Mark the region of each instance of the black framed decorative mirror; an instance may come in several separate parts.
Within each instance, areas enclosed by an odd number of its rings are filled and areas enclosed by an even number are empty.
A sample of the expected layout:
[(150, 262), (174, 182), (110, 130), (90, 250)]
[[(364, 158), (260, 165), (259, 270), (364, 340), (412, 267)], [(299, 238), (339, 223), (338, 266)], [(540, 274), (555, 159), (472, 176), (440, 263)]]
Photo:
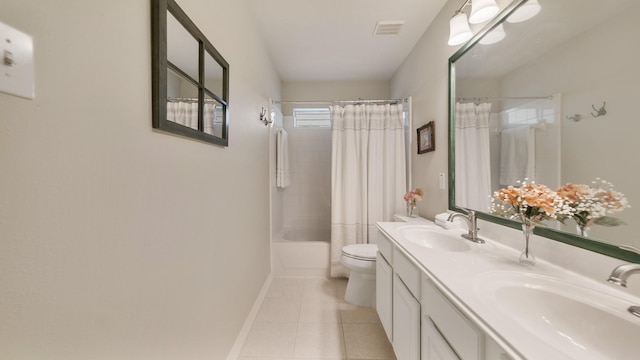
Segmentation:
[[(635, 63), (640, 51), (634, 44), (640, 27), (633, 14), (640, 10), (640, 3), (633, 0), (609, 2), (586, 0), (578, 3), (571, 1), (539, 1), (541, 9), (538, 15), (524, 22), (509, 21), (509, 16), (528, 0), (515, 0), (457, 51), (449, 60), (449, 209), (457, 211), (473, 208), (481, 219), (513, 228), (521, 228), (519, 222), (492, 215), (489, 210), (489, 198), (493, 192), (525, 177), (555, 189), (567, 183), (590, 184), (599, 177), (615, 183), (615, 190), (624, 193), (632, 207), (613, 215), (623, 221), (624, 225), (610, 227), (594, 225), (588, 235), (581, 235), (573, 221), (549, 223), (535, 228), (536, 234), (578, 247), (628, 261), (640, 263), (640, 240), (637, 236), (640, 226), (635, 220), (639, 214), (640, 190), (635, 184), (635, 163), (624, 160), (635, 151), (636, 118), (635, 102), (640, 74)], [(465, 112), (486, 112), (487, 149), (465, 148), (477, 143), (465, 140), (460, 130)], [(476, 155), (481, 152), (487, 152), (486, 165), (478, 166), (478, 161), (465, 156), (466, 152)], [(502, 32), (499, 42), (486, 41), (494, 30)], [(517, 129), (526, 129), (523, 141), (515, 135)], [(474, 169), (486, 169), (486, 175), (479, 176)], [(520, 150), (530, 155), (514, 156)], [(474, 199), (464, 192), (479, 196)]]
[(228, 146), (229, 142), (229, 64), (190, 19), (174, 0), (151, 0), (152, 26), (152, 124), (153, 128), (214, 144)]

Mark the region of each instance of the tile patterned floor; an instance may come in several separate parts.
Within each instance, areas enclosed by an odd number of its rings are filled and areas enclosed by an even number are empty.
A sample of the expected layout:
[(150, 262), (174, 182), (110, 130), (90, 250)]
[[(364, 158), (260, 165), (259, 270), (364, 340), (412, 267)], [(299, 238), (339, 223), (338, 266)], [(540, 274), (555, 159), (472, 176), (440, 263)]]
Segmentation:
[(375, 309), (355, 306), (344, 302), (344, 295), (347, 279), (301, 278), (274, 278), (250, 332), (243, 346), (239, 360), (307, 360), (311, 359), (348, 360), (363, 360), (367, 359), (392, 360), (396, 358), (385, 334)]

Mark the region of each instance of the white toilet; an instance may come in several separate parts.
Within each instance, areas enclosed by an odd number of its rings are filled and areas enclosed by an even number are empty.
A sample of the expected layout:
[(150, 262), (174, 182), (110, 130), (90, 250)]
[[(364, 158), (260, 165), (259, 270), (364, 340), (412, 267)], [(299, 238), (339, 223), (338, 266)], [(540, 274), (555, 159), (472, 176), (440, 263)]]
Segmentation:
[(368, 307), (375, 307), (376, 294), (375, 289), (376, 281), (375, 277), (376, 269), (376, 254), (378, 249), (376, 244), (355, 244), (342, 247), (341, 263), (345, 266), (350, 269), (350, 275), (347, 286), (345, 296), (345, 301), (352, 304)]

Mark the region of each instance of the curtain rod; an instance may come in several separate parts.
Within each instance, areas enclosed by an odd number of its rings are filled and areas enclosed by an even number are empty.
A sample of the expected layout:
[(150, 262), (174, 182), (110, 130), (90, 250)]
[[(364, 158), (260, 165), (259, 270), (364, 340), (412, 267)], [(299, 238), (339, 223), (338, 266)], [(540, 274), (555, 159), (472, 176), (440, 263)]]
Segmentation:
[(460, 98), (456, 98), (456, 100), (465, 101), (487, 101), (510, 100), (536, 100), (543, 99), (552, 100), (553, 96), (551, 94), (550, 96), (528, 97), (474, 97), (470, 98), (464, 97)]
[(279, 101), (273, 100), (272, 103), (275, 104), (299, 104), (318, 105), (337, 104), (335, 105), (344, 104), (376, 104), (397, 103), (401, 103), (408, 102), (408, 98), (401, 99), (397, 99), (375, 100), (362, 100), (364, 99), (356, 100), (341, 100), (319, 101)]
[[(167, 98), (167, 101), (170, 102), (197, 102), (200, 100), (197, 98)], [(204, 99), (204, 102), (207, 103), (216, 103), (218, 102), (214, 99)]]

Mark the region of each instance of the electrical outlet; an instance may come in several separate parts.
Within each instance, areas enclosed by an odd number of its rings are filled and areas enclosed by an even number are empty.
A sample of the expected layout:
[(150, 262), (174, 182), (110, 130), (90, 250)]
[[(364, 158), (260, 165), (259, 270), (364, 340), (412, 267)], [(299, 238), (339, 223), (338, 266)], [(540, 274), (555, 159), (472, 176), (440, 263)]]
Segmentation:
[(446, 188), (446, 177), (445, 173), (439, 173), (439, 187), (442, 191), (443, 190)]

